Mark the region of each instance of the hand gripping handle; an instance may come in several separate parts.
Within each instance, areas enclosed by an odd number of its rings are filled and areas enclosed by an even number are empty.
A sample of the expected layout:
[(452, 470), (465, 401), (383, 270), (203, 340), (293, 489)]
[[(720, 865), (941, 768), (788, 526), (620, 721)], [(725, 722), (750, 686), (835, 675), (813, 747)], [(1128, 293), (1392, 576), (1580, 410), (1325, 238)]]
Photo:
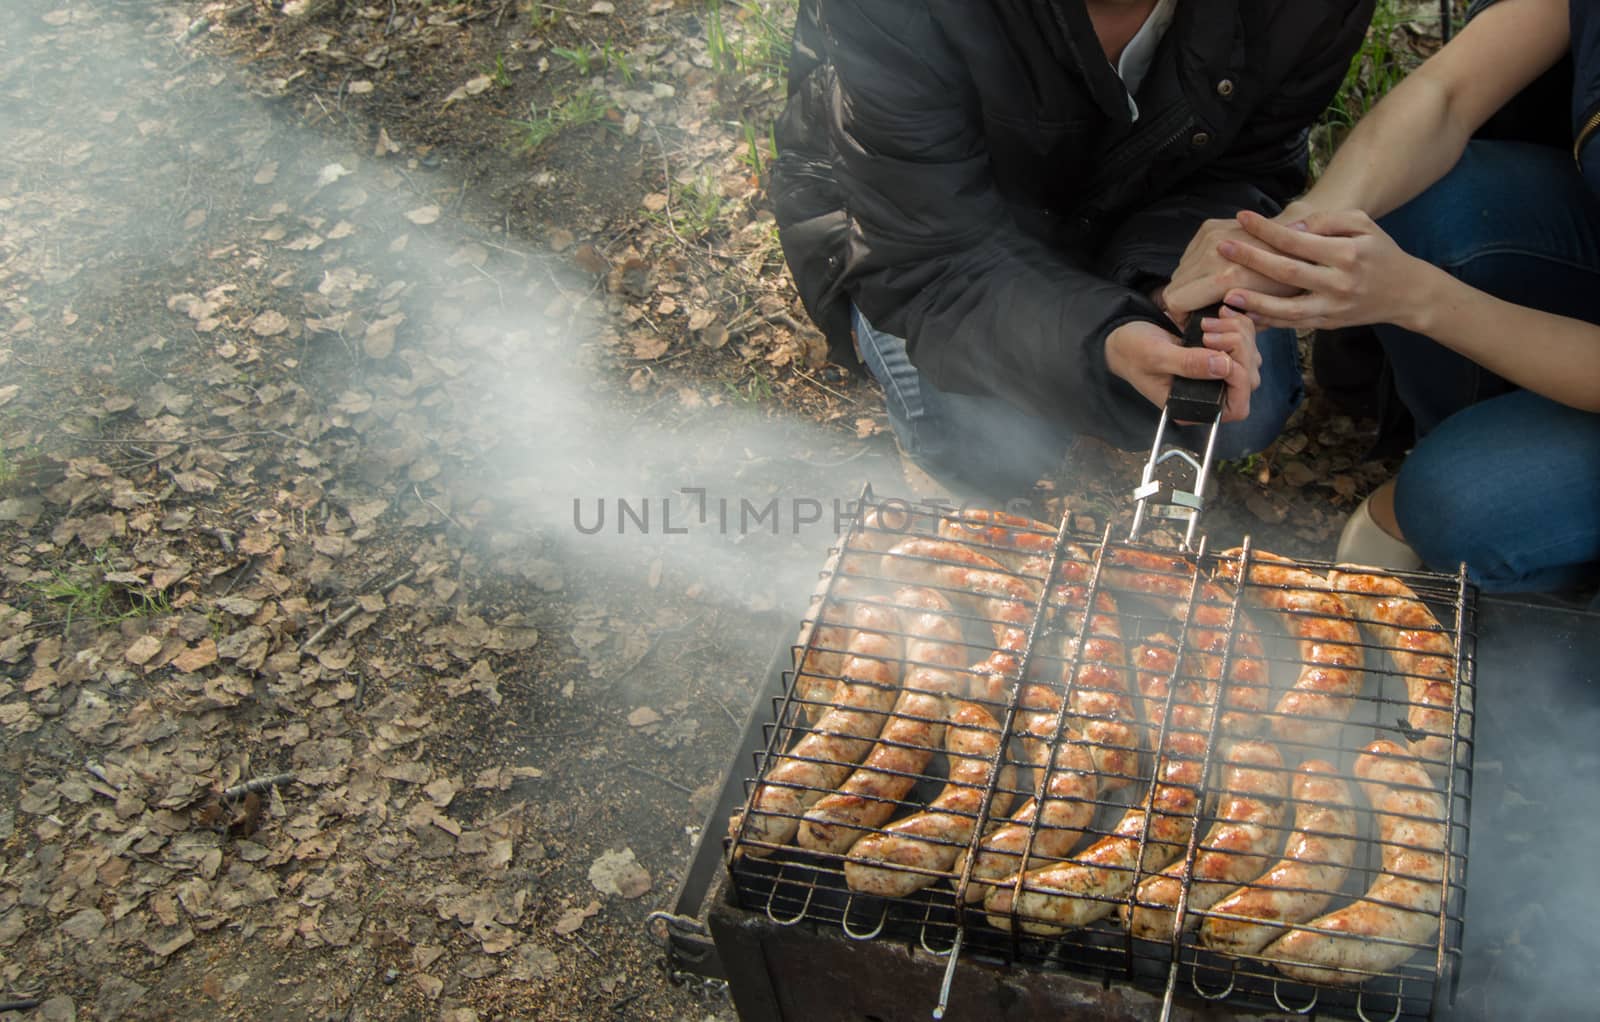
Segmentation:
[[(1176, 421), (1209, 424), (1215, 422), (1223, 410), (1226, 394), (1225, 380), (1200, 380), (1174, 376), (1166, 407), (1169, 418)], [(1183, 347), (1201, 347), (1203, 334), (1202, 319), (1219, 317), (1222, 305), (1216, 304), (1195, 311), (1190, 315), (1183, 337)]]

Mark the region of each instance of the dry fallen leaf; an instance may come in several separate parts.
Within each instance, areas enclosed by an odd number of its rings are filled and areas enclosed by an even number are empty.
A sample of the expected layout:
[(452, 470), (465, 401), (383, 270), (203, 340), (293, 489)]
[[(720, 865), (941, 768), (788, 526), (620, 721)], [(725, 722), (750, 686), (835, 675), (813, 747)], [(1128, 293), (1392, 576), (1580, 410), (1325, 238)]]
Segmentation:
[(405, 215), (406, 219), (419, 226), (432, 224), (439, 220), (442, 211), (439, 206), (431, 204), (408, 211)]
[(289, 328), (289, 320), (285, 315), (275, 310), (269, 310), (257, 316), (252, 322), (250, 328), (252, 332), (258, 336), (269, 337), (284, 333)]
[(630, 848), (604, 852), (590, 866), (588, 875), (591, 883), (600, 893), (619, 896), (629, 900), (640, 897), (651, 889), (652, 881), (648, 872), (638, 863), (634, 853)]
[(600, 910), (602, 904), (598, 901), (590, 901), (587, 905), (580, 907), (573, 907), (564, 911), (552, 927), (553, 931), (560, 935), (570, 934), (578, 930), (586, 920), (596, 915)]

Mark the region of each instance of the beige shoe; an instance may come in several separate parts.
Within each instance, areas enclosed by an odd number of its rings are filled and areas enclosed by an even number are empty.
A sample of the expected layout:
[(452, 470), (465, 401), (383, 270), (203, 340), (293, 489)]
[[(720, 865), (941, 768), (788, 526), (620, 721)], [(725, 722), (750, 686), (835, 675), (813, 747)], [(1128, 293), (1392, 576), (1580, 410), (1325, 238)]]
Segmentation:
[(1352, 564), (1403, 571), (1415, 570), (1422, 567), (1421, 558), (1403, 541), (1395, 538), (1381, 528), (1371, 515), (1369, 505), (1370, 497), (1363, 500), (1347, 521), (1340, 536), (1335, 559), (1339, 564)]

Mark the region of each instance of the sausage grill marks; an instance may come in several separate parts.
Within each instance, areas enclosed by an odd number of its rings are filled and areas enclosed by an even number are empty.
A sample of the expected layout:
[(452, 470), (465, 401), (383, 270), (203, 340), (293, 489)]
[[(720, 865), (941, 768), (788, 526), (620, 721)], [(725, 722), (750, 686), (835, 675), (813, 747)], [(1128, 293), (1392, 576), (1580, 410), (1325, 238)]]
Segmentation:
[(1456, 683), (1456, 655), (1453, 641), (1429, 609), (1405, 583), (1394, 577), (1354, 566), (1342, 566), (1330, 574), (1330, 584), (1360, 611), (1364, 624), (1386, 650), (1397, 671), (1403, 676), (1409, 694), (1408, 724), (1423, 735), (1410, 743), (1411, 750), (1435, 776), (1441, 776), (1449, 769)]
[[(852, 612), (851, 625), (856, 629), (841, 674), (841, 683), (831, 706), (788, 753), (779, 755), (752, 797), (746, 833), (750, 840), (772, 846), (787, 844), (795, 835), (803, 812), (842, 782), (854, 766), (866, 755), (898, 695), (904, 642), (898, 637), (899, 617), (891, 607), (866, 601)], [(773, 848), (747, 843), (744, 847), (757, 856), (769, 855)], [(733, 820), (731, 832), (738, 832), (739, 819)]]
[[(849, 620), (851, 610), (859, 599), (859, 583), (841, 572), (845, 551), (842, 547), (831, 554), (820, 575), (795, 643), (805, 653), (796, 668), (794, 693), (808, 722), (814, 723), (826, 712), (838, 690), (851, 636)], [(852, 550), (881, 552), (898, 539), (900, 534), (885, 529), (882, 512), (871, 508), (863, 516), (859, 526), (846, 540)]]
[[(989, 622), (994, 632), (994, 651), (982, 662), (973, 666), (973, 698), (995, 703), (1004, 700), (1020, 669), (1019, 654), (1025, 649), (1042, 589), (1041, 583), (1019, 577), (992, 558), (952, 541), (916, 536), (896, 543), (881, 558), (878, 576), (899, 583), (934, 587), (953, 601), (967, 604), (971, 612)], [(850, 570), (852, 560), (847, 557), (846, 570)]]
[(1322, 760), (1307, 760), (1298, 767), (1291, 789), (1296, 808), (1294, 830), (1289, 837), (1281, 859), (1260, 877), (1231, 892), (1215, 903), (1200, 927), (1200, 942), (1212, 950), (1237, 956), (1257, 954), (1291, 925), (1312, 919), (1327, 906), (1344, 881), (1356, 851), (1357, 815), (1352, 806), (1352, 792), (1332, 764)]
[(850, 890), (885, 897), (905, 897), (942, 879), (970, 841), (987, 789), (994, 788), (990, 812), (1003, 813), (1009, 806), (1010, 792), (1015, 783), (1013, 767), (1003, 767), (998, 778), (989, 776), (1002, 739), (1000, 725), (989, 711), (976, 703), (958, 702), (952, 708), (946, 729), (946, 750), (950, 763), (947, 784), (926, 810), (905, 818), (854, 843), (844, 863), (845, 880)]
[[(1069, 729), (1090, 745), (1102, 792), (1130, 783), (1137, 775), (1139, 744), (1133, 704), (1129, 698), (1125, 658), (1116, 602), (1107, 592), (1098, 593), (1079, 656), (1077, 636), (1082, 633), (1089, 597), (1091, 555), (1077, 544), (1064, 544), (1049, 590), (1050, 608), (1061, 620), (1068, 637), (1062, 653), (1063, 669), (1059, 689), (1070, 693)], [(1034, 522), (1001, 512), (967, 510), (957, 517), (941, 520), (939, 533), (954, 542), (974, 537), (991, 546), (994, 557), (1007, 558), (1021, 575), (1042, 580), (1050, 569), (1050, 555), (1058, 542), (1053, 532)], [(1027, 718), (1038, 711), (1038, 704), (1059, 700), (1052, 691), (1037, 685), (1021, 694), (1023, 730), (1035, 733)], [(1044, 761), (1044, 754), (1036, 751), (1029, 754), (1037, 769)]]
[[(1184, 853), (1198, 813), (1212, 713), (1216, 713), (1217, 685), (1203, 686), (1186, 694), (1199, 696), (1199, 703), (1181, 703), (1176, 692), (1169, 695), (1165, 684), (1171, 673), (1139, 672), (1148, 728), (1164, 734), (1154, 782), (1143, 803), (1130, 808), (1111, 832), (1065, 862), (1027, 871), (1013, 885), (990, 888), (984, 902), (990, 924), (1001, 929), (1010, 929), (1013, 916), (1025, 933), (1052, 935), (1087, 925), (1112, 913), (1141, 874), (1159, 870)], [(1150, 664), (1143, 648), (1134, 655), (1136, 664)]]
[(1368, 745), (1356, 761), (1355, 772), (1378, 818), (1383, 868), (1362, 899), (1311, 920), (1304, 929), (1295, 929), (1269, 944), (1264, 953), (1282, 972), (1297, 980), (1327, 984), (1357, 984), (1400, 965), (1437, 936), (1448, 841), (1446, 803), (1421, 762), (1396, 743), (1381, 739)]
[[(1288, 785), (1283, 760), (1277, 748), (1269, 742), (1251, 740), (1234, 743), (1228, 752), (1223, 770), (1222, 792), (1215, 823), (1199, 843), (1190, 873), (1191, 883), (1186, 902), (1185, 929), (1194, 925), (1199, 918), (1187, 912), (1205, 909), (1226, 895), (1236, 884), (1253, 879), (1266, 869), (1269, 855), (1276, 850), (1283, 834), (1280, 829)], [(1118, 915), (1137, 937), (1153, 940), (1170, 940), (1183, 887), (1184, 863), (1179, 862), (1138, 884), (1134, 906), (1121, 905)]]
[[(1269, 726), (1279, 740), (1297, 745), (1326, 745), (1334, 743), (1339, 729), (1348, 718), (1364, 681), (1361, 637), (1347, 602), (1329, 590), (1328, 580), (1273, 554), (1257, 552), (1252, 555), (1249, 584), (1242, 587), (1247, 604), (1278, 617), (1298, 643), (1301, 668), (1298, 677), (1277, 703)], [(1237, 584), (1243, 550), (1227, 550), (1218, 565), (1218, 576)]]
[[(1112, 585), (1160, 602), (1175, 621), (1186, 624), (1190, 647), (1203, 655), (1208, 676), (1220, 678), (1224, 657), (1229, 661), (1224, 697), (1223, 730), (1231, 734), (1250, 735), (1259, 729), (1269, 690), (1269, 677), (1260, 638), (1252, 625), (1240, 614), (1235, 622), (1232, 598), (1216, 584), (1203, 580), (1195, 582), (1196, 565), (1190, 557), (1145, 550), (1115, 547), (1106, 552), (1104, 571)], [(1190, 609), (1192, 589), (1197, 597)], [(1234, 636), (1231, 652), (1228, 635)]]
[(875, 744), (861, 765), (836, 790), (824, 796), (806, 812), (797, 837), (800, 847), (841, 854), (868, 829), (875, 829), (894, 813), (932, 757), (943, 738), (947, 696), (962, 692), (968, 680), (962, 669), (966, 658), (959, 626), (951, 618), (950, 603), (936, 591), (906, 587), (895, 593), (894, 602), (900, 608), (905, 634), (905, 674), (903, 688)]

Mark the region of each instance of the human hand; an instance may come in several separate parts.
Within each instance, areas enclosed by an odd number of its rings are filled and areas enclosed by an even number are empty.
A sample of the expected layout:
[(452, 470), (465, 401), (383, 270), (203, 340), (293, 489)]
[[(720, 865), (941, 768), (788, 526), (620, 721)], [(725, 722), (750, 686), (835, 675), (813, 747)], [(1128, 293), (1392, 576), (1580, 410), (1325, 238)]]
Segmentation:
[(1181, 328), (1194, 310), (1218, 303), (1232, 289), (1246, 289), (1270, 295), (1292, 295), (1295, 290), (1220, 254), (1219, 250), (1224, 241), (1247, 246), (1257, 244), (1236, 219), (1206, 220), (1188, 244), (1170, 282), (1166, 286), (1158, 303)]
[(1404, 252), (1366, 213), (1354, 210), (1310, 215), (1295, 226), (1286, 226), (1252, 213), (1240, 212), (1239, 225), (1257, 244), (1225, 239), (1218, 243), (1218, 255), (1281, 286), (1275, 292), (1246, 287), (1229, 288), (1225, 300), (1265, 325), (1305, 329), (1384, 323), (1406, 326), (1413, 296), (1417, 293), (1417, 273), (1427, 265)]
[(1255, 327), (1248, 317), (1225, 307), (1219, 318), (1202, 318), (1203, 347), (1184, 348), (1180, 339), (1154, 323), (1136, 320), (1119, 326), (1106, 337), (1107, 367), (1159, 408), (1165, 405), (1174, 375), (1201, 380), (1224, 379), (1227, 389), (1223, 417), (1224, 422), (1240, 421), (1249, 415), (1250, 394), (1260, 385), (1261, 356), (1255, 342)]

